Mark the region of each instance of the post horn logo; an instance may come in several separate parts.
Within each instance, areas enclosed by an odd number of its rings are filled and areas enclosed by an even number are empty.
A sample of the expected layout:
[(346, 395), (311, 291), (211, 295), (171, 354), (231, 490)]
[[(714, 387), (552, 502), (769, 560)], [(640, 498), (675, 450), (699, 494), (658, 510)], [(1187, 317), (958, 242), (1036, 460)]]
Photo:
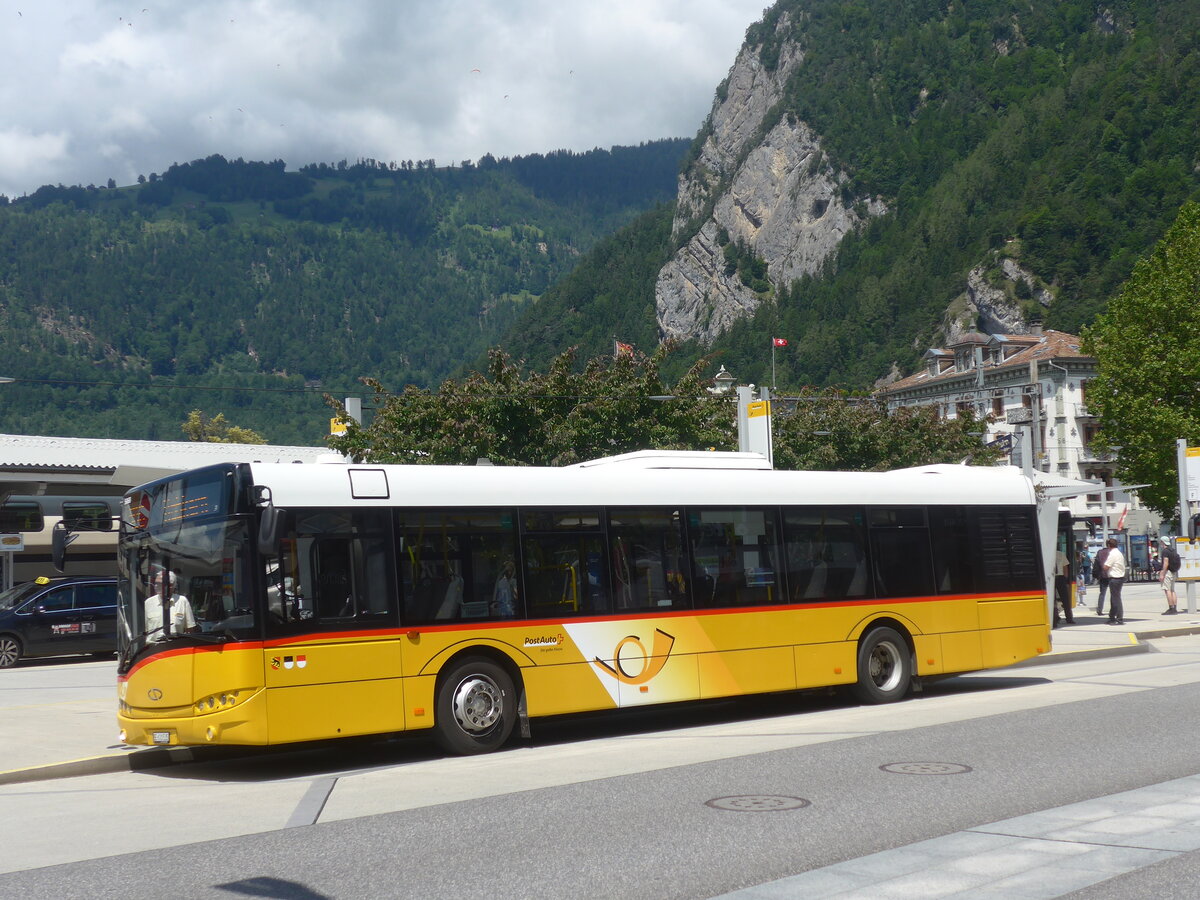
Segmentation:
[[(623, 684), (634, 685), (645, 684), (661, 672), (672, 650), (675, 637), (657, 628), (653, 635), (652, 652), (648, 653), (640, 638), (635, 635), (626, 636), (617, 643), (613, 653), (613, 665), (597, 657), (593, 662), (605, 672)], [(629, 671), (627, 664), (637, 664), (639, 661), (642, 667), (637, 671)], [(630, 648), (636, 649), (640, 654), (628, 653), (623, 658), (623, 653)]]

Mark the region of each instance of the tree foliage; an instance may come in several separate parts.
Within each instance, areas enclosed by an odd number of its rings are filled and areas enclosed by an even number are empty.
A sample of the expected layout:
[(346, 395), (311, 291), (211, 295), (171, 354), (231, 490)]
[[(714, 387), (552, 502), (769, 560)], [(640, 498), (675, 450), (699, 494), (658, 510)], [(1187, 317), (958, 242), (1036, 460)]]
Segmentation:
[(516, 317), (577, 263), (596, 241), (672, 195), (685, 140), (665, 140), (628, 148), (531, 156), (446, 168), (375, 162), (310, 166), (288, 174), (282, 162), (230, 161), (218, 156), (177, 165), (132, 187), (112, 189), (48, 186), (0, 207), (0, 348), (8, 374), (21, 376), (0, 409), (0, 431), (116, 438), (169, 439), (188, 412), (209, 402), (276, 443), (310, 444), (324, 437), (327, 415), (320, 396), (356, 390), (360, 375), (430, 387), (482, 356)]
[(1088, 387), (1087, 406), (1101, 418), (1100, 443), (1119, 448), (1118, 476), (1126, 484), (1148, 484), (1139, 493), (1144, 502), (1168, 518), (1176, 513), (1178, 494), (1176, 440), (1183, 439), (1193, 446), (1200, 443), (1200, 257), (1200, 205), (1192, 202), (1184, 206), (1174, 224), (1148, 257), (1138, 262), (1130, 279), (1093, 326), (1084, 332), (1083, 349), (1097, 358), (1099, 375)]
[(251, 444), (263, 444), (268, 443), (264, 438), (252, 430), (240, 427), (227, 422), (223, 413), (219, 413), (211, 419), (198, 409), (190, 412), (181, 429), (189, 441), (196, 442)]
[(376, 379), (363, 379), (374, 393), (374, 419), (365, 428), (351, 422), (345, 435), (329, 440), (332, 447), (358, 461), (445, 464), (471, 464), (484, 457), (495, 464), (557, 466), (642, 449), (735, 449), (736, 439), (732, 398), (709, 395), (700, 374), (707, 361), (701, 359), (671, 386), (664, 383), (658, 368), (673, 346), (666, 343), (653, 354), (625, 353), (616, 358), (594, 357), (578, 370), (573, 347), (555, 358), (545, 373), (529, 372), (498, 349), (489, 353), (487, 371), (468, 374), (463, 380), (446, 380), (435, 392), (411, 385), (393, 395)]
[(872, 398), (848, 396), (842, 392), (808, 390), (791, 399), (773, 404), (775, 467), (786, 469), (880, 471), (939, 463), (995, 464), (1001, 456), (997, 450), (981, 446), (982, 424), (967, 414), (954, 419), (941, 419), (932, 407), (904, 407), (889, 414), (884, 403)]
[[(736, 450), (736, 397), (710, 394), (702, 374), (709, 360), (701, 359), (670, 385), (660, 371), (674, 345), (666, 344), (649, 357), (635, 352), (591, 358), (579, 371), (573, 348), (554, 359), (546, 373), (529, 372), (498, 350), (491, 353), (486, 373), (473, 373), (460, 381), (446, 380), (436, 392), (411, 386), (398, 394), (389, 393), (377, 380), (364, 380), (375, 391), (375, 418), (364, 427), (350, 421), (346, 435), (330, 439), (332, 447), (358, 461), (445, 464), (470, 464), (483, 457), (496, 464), (558, 466), (641, 449)], [(869, 398), (852, 398), (836, 392), (808, 392), (800, 397), (774, 404), (774, 458), (777, 469), (882, 470), (940, 462), (960, 462), (971, 456), (978, 465), (996, 462), (997, 453), (980, 446), (979, 424), (967, 417), (944, 422), (929, 409), (903, 409), (889, 416), (884, 405)], [(329, 403), (344, 417), (344, 408), (330, 397)]]

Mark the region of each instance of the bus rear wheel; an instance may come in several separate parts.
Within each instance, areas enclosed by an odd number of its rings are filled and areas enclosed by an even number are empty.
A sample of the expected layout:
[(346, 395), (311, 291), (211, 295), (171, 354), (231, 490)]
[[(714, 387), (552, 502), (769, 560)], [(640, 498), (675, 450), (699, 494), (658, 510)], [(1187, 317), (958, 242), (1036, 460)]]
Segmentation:
[(501, 665), (481, 657), (472, 657), (456, 663), (440, 682), (437, 692), (435, 714), (435, 735), (438, 743), (446, 751), (462, 755), (490, 752), (502, 746), (511, 734), (517, 718), (517, 705), (513, 680)]
[(858, 651), (858, 679), (853, 691), (860, 702), (874, 704), (893, 702), (902, 699), (908, 692), (911, 685), (912, 673), (911, 657), (907, 643), (902, 635), (891, 627), (879, 627), (872, 630), (861, 639)]
[(9, 635), (0, 635), (0, 668), (8, 668), (14, 666), (21, 657), (21, 645), (17, 638)]

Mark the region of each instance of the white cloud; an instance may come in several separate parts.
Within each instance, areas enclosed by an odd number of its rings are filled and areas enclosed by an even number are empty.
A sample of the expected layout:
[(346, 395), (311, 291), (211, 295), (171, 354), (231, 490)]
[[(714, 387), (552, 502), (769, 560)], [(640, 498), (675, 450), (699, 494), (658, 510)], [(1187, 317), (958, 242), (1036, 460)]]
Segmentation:
[(14, 128), (0, 129), (0, 169), (10, 178), (30, 178), (39, 172), (44, 164), (55, 165), (66, 158), (67, 136), (62, 133), (46, 133), (34, 134)]
[(0, 135), (0, 192), (14, 197), (46, 183), (130, 183), (136, 176), (214, 153), (251, 159), (285, 159), (290, 165), (366, 157), (383, 160), (436, 159), (440, 163), (568, 148), (577, 150), (695, 134), (764, 0), (366, 0), (333, 4), (325, 0), (165, 0), (140, 6), (104, 0), (60, 0), (25, 10), (9, 24), (6, 51), (0, 58), (0, 101), (7, 117)]

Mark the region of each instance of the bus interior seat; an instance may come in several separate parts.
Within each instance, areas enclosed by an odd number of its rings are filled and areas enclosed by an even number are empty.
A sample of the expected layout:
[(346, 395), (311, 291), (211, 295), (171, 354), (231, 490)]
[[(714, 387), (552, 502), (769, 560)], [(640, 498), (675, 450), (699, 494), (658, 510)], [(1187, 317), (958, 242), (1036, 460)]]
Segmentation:
[(864, 596), (867, 591), (867, 573), (865, 559), (860, 558), (858, 562), (846, 591), (842, 596), (859, 597)]
[(829, 567), (826, 563), (821, 562), (812, 570), (812, 574), (803, 594), (803, 599), (816, 599), (825, 596), (827, 589), (827, 584), (829, 572)]

